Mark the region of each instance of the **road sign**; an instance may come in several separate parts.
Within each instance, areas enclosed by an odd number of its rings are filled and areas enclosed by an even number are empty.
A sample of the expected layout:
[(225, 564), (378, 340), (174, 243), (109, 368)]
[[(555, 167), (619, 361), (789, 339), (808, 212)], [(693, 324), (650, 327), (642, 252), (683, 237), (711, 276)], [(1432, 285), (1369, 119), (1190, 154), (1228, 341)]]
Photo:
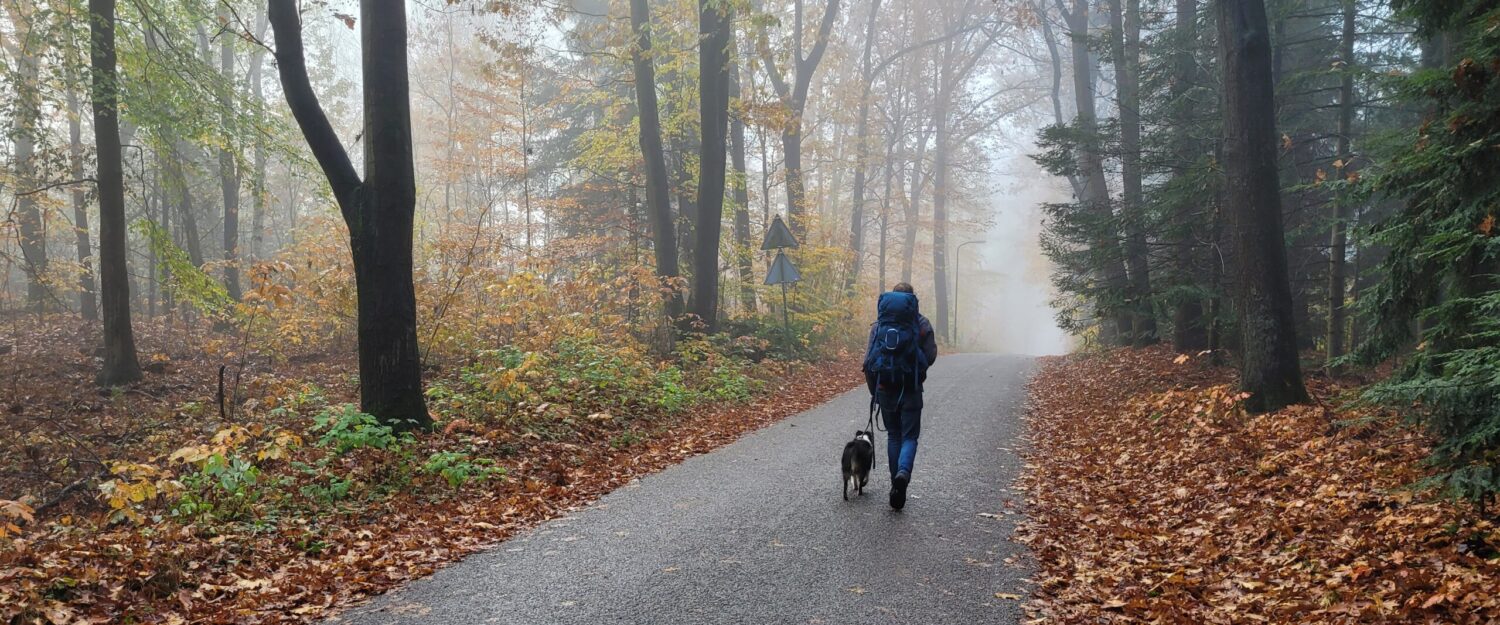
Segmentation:
[(772, 264), (764, 282), (765, 285), (789, 284), (800, 281), (800, 273), (784, 253), (779, 251)]
[(774, 219), (768, 231), (765, 239), (760, 249), (764, 251), (766, 250), (788, 248), (799, 248), (798, 243), (780, 216), (778, 215)]

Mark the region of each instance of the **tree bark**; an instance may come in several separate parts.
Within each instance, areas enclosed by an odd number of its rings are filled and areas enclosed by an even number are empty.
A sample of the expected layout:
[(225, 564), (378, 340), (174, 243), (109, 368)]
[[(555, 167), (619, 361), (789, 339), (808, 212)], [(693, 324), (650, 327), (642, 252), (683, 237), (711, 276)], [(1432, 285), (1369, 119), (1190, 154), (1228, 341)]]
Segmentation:
[(916, 152), (912, 161), (912, 170), (907, 204), (904, 217), (905, 225), (903, 244), (904, 243), (901, 273), (903, 282), (911, 283), (913, 276), (913, 269), (920, 214), (920, 197), (925, 184), (923, 165), (925, 157), (928, 133), (925, 129), (918, 133)]
[(636, 95), (639, 120), (639, 137), (646, 177), (646, 192), (649, 217), (652, 225), (657, 274), (666, 283), (669, 294), (665, 303), (666, 315), (675, 321), (682, 313), (682, 296), (675, 284), (680, 272), (673, 217), (670, 205), (670, 190), (662, 140), (651, 42), (648, 0), (630, 0), (632, 28), (637, 40), (632, 52)]
[(719, 246), (721, 235), (726, 173), (729, 91), (729, 49), (733, 35), (733, 15), (723, 10), (728, 5), (722, 0), (699, 0), (699, 87), (701, 138), (699, 153), (698, 217), (695, 232), (694, 313), (712, 334), (719, 330), (718, 310), (719, 298)]
[(111, 387), (131, 383), (141, 378), (132, 329), (129, 295), (122, 157), (117, 111), (117, 82), (115, 36), (115, 0), (89, 0), (91, 60), (91, 97), (97, 160), (97, 179), (100, 207), (100, 267), (104, 349), (104, 362), (96, 381), (102, 386)]
[(195, 266), (202, 267), (205, 261), (202, 250), (201, 237), (197, 224), (196, 212), (193, 206), (191, 191), (183, 163), (185, 156), (183, 149), (186, 145), (181, 140), (175, 139), (173, 133), (167, 131), (166, 141), (171, 147), (166, 169), (168, 183), (176, 193), (177, 206), (179, 215), (179, 228), (182, 232), (183, 246), (188, 253), (190, 262)]
[(1254, 413), (1270, 411), (1309, 400), (1300, 373), (1279, 195), (1271, 57), (1265, 9), (1262, 0), (1223, 0), (1217, 4), (1221, 65), (1224, 69), (1223, 94), (1224, 126), (1225, 214), (1236, 252), (1236, 301), (1241, 331), (1240, 368), (1242, 389), (1250, 394), (1244, 405)]
[[(79, 296), (80, 314), (85, 321), (98, 321), (98, 307), (94, 275), (85, 187), (76, 184), (71, 187), (71, 200), (74, 216), (75, 244), (80, 271), (79, 282)], [(69, 160), (70, 174), (74, 180), (82, 180), (84, 176), (84, 159), (81, 132), (81, 106), (77, 92), (70, 86), (66, 92), (69, 127)]]
[[(268, 159), (261, 133), (260, 126), (263, 120), (261, 114), (265, 102), (263, 87), (263, 63), (266, 50), (258, 46), (251, 52), (248, 76), (257, 127), (253, 146), (252, 203), (251, 245), (248, 255), (253, 259), (260, 259), (267, 251), (265, 245), (265, 225), (267, 197), (266, 183)], [(266, 17), (263, 12), (257, 19), (257, 38), (263, 38), (268, 25)]]
[[(1351, 211), (1347, 199), (1341, 194), (1332, 201), (1332, 223), (1330, 237), (1330, 257), (1328, 291), (1327, 358), (1331, 369), (1334, 361), (1343, 355), (1346, 329), (1346, 258), (1348, 253), (1347, 226)], [(1344, 177), (1352, 171), (1351, 138), (1355, 103), (1354, 98), (1353, 67), (1356, 30), (1356, 8), (1353, 0), (1343, 0), (1343, 23), (1340, 54), (1342, 58), (1337, 147), (1338, 162), (1336, 175)]]
[[(226, 35), (220, 37), (220, 69), (222, 82), (218, 95), (222, 125), (225, 131), (224, 144), (218, 151), (218, 165), (223, 203), (223, 252), (225, 285), (230, 297), (237, 301), (241, 298), (238, 261), (239, 199), (240, 173), (229, 145), (234, 139), (231, 129), (234, 123), (233, 97), (234, 63), (235, 58), (233, 44), (235, 37)], [(226, 24), (229, 18), (228, 11), (221, 8), (219, 18)]]
[[(755, 279), (753, 270), (752, 243), (750, 232), (748, 182), (746, 159), (746, 142), (740, 77), (739, 59), (731, 59), (730, 98), (734, 103), (730, 123), (730, 146), (732, 166), (734, 170), (733, 189), (735, 205), (734, 232), (736, 255), (735, 259), (741, 290), (740, 298), (744, 310), (753, 313), (756, 309)], [(735, 40), (731, 36), (731, 47)]]
[(431, 426), (422, 391), (421, 364), (416, 331), (416, 308), (412, 272), (413, 221), (416, 201), (410, 116), (405, 5), (401, 0), (368, 0), (360, 4), (366, 178), (362, 182), (312, 90), (304, 61), (301, 28), (295, 0), (269, 0), (268, 15), (275, 34), (277, 63), (287, 103), (331, 187), (349, 231), (357, 293), (361, 410), (400, 430)]
[(951, 328), (948, 295), (947, 233), (948, 227), (947, 205), (950, 152), (948, 144), (949, 133), (948, 102), (940, 97), (935, 112), (936, 119), (934, 137), (933, 192), (933, 261), (934, 295), (936, 302), (936, 312), (932, 319), (937, 335), (951, 341), (955, 339), (950, 333)]
[[(37, 184), (35, 144), (41, 112), (41, 100), (38, 59), (33, 48), (41, 45), (42, 37), (36, 36), (34, 25), (22, 34), (23, 40), (17, 59), (19, 83), (16, 87), (13, 134), (14, 158), (14, 173), (16, 185), (21, 192), (33, 191)], [(49, 293), (45, 283), (48, 266), (44, 218), (35, 192), (16, 195), (16, 212), (20, 247), (27, 277), (27, 303), (30, 311), (44, 312)]]
[(1120, 214), (1126, 236), (1125, 243), (1126, 261), (1130, 286), (1130, 306), (1133, 312), (1133, 344), (1139, 348), (1158, 341), (1154, 311), (1147, 239), (1144, 230), (1141, 151), (1139, 40), (1140, 36), (1140, 0), (1111, 0), (1111, 50), (1116, 79), (1116, 98), (1119, 115), (1122, 159), (1122, 190)]

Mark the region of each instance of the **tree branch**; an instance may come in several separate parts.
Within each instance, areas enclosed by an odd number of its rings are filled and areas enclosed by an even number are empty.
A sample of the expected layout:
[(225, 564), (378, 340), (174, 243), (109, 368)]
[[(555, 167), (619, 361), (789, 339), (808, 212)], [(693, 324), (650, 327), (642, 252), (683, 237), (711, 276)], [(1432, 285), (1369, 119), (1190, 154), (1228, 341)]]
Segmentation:
[(355, 223), (353, 199), (354, 193), (362, 183), (344, 147), (327, 118), (310, 84), (305, 62), (300, 20), (296, 6), (296, 0), (268, 0), (268, 20), (271, 24), (277, 49), (274, 53), (280, 79), (287, 102), (313, 154), (323, 171), (337, 200), (346, 225), (353, 227)]

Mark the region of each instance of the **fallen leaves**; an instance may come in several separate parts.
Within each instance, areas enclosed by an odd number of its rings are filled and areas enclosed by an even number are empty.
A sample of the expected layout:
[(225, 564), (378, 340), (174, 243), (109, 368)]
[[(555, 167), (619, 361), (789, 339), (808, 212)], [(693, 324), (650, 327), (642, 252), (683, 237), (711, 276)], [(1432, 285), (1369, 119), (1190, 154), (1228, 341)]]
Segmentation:
[[(200, 623), (301, 623), (315, 621), (346, 605), (431, 573), (442, 566), (586, 504), (632, 480), (726, 444), (749, 432), (821, 403), (861, 382), (851, 355), (845, 361), (785, 369), (785, 378), (768, 382), (779, 390), (756, 395), (750, 403), (722, 402), (651, 421), (609, 418), (582, 419), (577, 431), (558, 441), (492, 431), (470, 421), (429, 436), (434, 445), (460, 435), (476, 445), (506, 446), (507, 479), (497, 483), (474, 482), (460, 489), (425, 492), (402, 491), (389, 497), (339, 506), (313, 518), (286, 518), (232, 532), (162, 518), (148, 519), (150, 526), (106, 522), (102, 515), (79, 504), (34, 514), (27, 503), (0, 501), (0, 523), (24, 524), (25, 533), (0, 541), (0, 623)], [(113, 464), (104, 499), (118, 498), (121, 511), (167, 487), (155, 464)], [(160, 466), (201, 459), (203, 448), (182, 446), (184, 430), (161, 428), (148, 443), (162, 448), (151, 459)], [(290, 434), (267, 429), (259, 439), (268, 441), (266, 460), (276, 461), (297, 443)], [(631, 427), (643, 429), (633, 443), (617, 447), (604, 442)], [(219, 437), (208, 443), (209, 449), (232, 441)], [(182, 428), (199, 428), (191, 419), (182, 419)], [(490, 441), (478, 435), (481, 431), (504, 440)], [(214, 429), (196, 435), (211, 438)]]
[[(1231, 387), (1233, 373), (1155, 349), (1046, 360), (1032, 384), (1028, 420), (1031, 447), (1021, 481), (1029, 516), (1017, 536), (1034, 550), (1039, 571), (1028, 610), (1037, 623), (1493, 623), (1500, 619), (1500, 535), (1493, 522), (1471, 516), (1468, 509), (1427, 498), (1406, 488), (1423, 477), (1424, 438), (1381, 415), (1337, 412), (1321, 405), (1295, 407), (1265, 415), (1247, 415), (1238, 406), (1243, 397)], [(1334, 405), (1341, 389), (1315, 378), (1312, 389), (1323, 404)]]

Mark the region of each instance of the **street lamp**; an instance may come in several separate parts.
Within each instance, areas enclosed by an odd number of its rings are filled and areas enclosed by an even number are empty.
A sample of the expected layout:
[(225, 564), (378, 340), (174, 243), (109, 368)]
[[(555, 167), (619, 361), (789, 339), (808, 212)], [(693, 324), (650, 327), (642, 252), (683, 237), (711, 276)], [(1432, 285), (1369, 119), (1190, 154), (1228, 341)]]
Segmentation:
[(954, 273), (954, 335), (955, 343), (961, 342), (961, 335), (959, 331), (959, 321), (961, 306), (961, 300), (959, 297), (959, 288), (961, 269), (961, 251), (966, 245), (986, 243), (984, 240), (974, 240), (961, 243), (955, 248)]

